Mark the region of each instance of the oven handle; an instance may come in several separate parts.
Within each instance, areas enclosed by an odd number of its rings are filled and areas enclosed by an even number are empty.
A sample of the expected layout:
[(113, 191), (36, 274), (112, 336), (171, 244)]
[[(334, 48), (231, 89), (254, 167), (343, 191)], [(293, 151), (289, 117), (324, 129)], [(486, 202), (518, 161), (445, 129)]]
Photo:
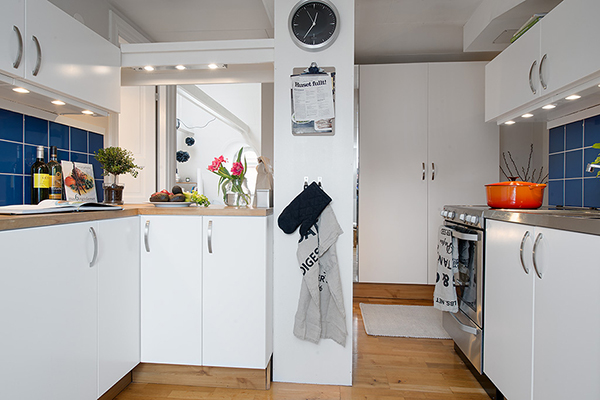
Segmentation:
[(465, 332), (476, 336), (479, 332), (478, 330), (470, 326), (464, 324), (458, 320), (454, 313), (449, 313), (455, 320), (459, 325), (459, 328), (463, 331)]
[(470, 234), (461, 232), (454, 230), (452, 230), (452, 236), (458, 239), (464, 240), (477, 242), (479, 239), (477, 234)]

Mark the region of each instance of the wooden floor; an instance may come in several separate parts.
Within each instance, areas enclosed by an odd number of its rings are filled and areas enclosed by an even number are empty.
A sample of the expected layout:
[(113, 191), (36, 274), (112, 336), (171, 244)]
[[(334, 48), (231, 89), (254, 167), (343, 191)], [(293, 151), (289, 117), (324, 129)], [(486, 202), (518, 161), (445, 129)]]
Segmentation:
[(295, 384), (274, 382), (269, 391), (213, 388), (133, 383), (117, 396), (117, 400), (215, 399), (228, 400), (335, 400), (489, 400), (488, 396), (455, 352), (452, 340), (445, 340), (375, 337), (366, 335), (359, 306), (359, 302), (371, 302), (381, 304), (397, 304), (430, 305), (422, 304), (418, 301), (370, 299), (355, 299), (353, 305), (354, 357), (353, 387)]

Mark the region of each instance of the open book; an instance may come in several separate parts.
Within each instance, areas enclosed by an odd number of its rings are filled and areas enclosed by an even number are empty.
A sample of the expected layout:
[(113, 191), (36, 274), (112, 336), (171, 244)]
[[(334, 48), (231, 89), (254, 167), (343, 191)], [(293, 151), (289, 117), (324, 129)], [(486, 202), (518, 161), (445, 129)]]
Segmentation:
[(12, 205), (0, 207), (0, 214), (29, 214), (48, 213), (61, 212), (84, 211), (91, 211), (100, 210), (105, 211), (122, 210), (122, 207), (108, 204), (100, 203), (76, 201), (54, 200), (44, 200), (36, 205), (27, 204), (21, 205)]

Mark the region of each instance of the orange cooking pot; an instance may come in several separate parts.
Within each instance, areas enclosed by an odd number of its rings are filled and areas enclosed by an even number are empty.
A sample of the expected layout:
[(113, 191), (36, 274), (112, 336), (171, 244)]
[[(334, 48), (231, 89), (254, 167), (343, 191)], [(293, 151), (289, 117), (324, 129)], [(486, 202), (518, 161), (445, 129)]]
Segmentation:
[(487, 199), (488, 206), (495, 208), (519, 208), (532, 209), (541, 207), (543, 201), (544, 189), (547, 185), (520, 181), (507, 181), (486, 185)]

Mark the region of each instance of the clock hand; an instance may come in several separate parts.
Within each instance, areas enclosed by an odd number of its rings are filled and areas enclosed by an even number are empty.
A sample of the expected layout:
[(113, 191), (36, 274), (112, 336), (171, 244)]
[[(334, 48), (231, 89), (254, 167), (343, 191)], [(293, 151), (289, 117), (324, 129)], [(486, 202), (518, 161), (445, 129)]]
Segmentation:
[(311, 21), (313, 24), (314, 26), (315, 22), (315, 21), (312, 17), (308, 11), (309, 10), (306, 10), (307, 14), (308, 14), (310, 19), (311, 19)]
[(313, 23), (304, 36), (303, 39), (306, 38), (309, 33), (315, 25), (316, 25), (314, 21), (313, 22)]

